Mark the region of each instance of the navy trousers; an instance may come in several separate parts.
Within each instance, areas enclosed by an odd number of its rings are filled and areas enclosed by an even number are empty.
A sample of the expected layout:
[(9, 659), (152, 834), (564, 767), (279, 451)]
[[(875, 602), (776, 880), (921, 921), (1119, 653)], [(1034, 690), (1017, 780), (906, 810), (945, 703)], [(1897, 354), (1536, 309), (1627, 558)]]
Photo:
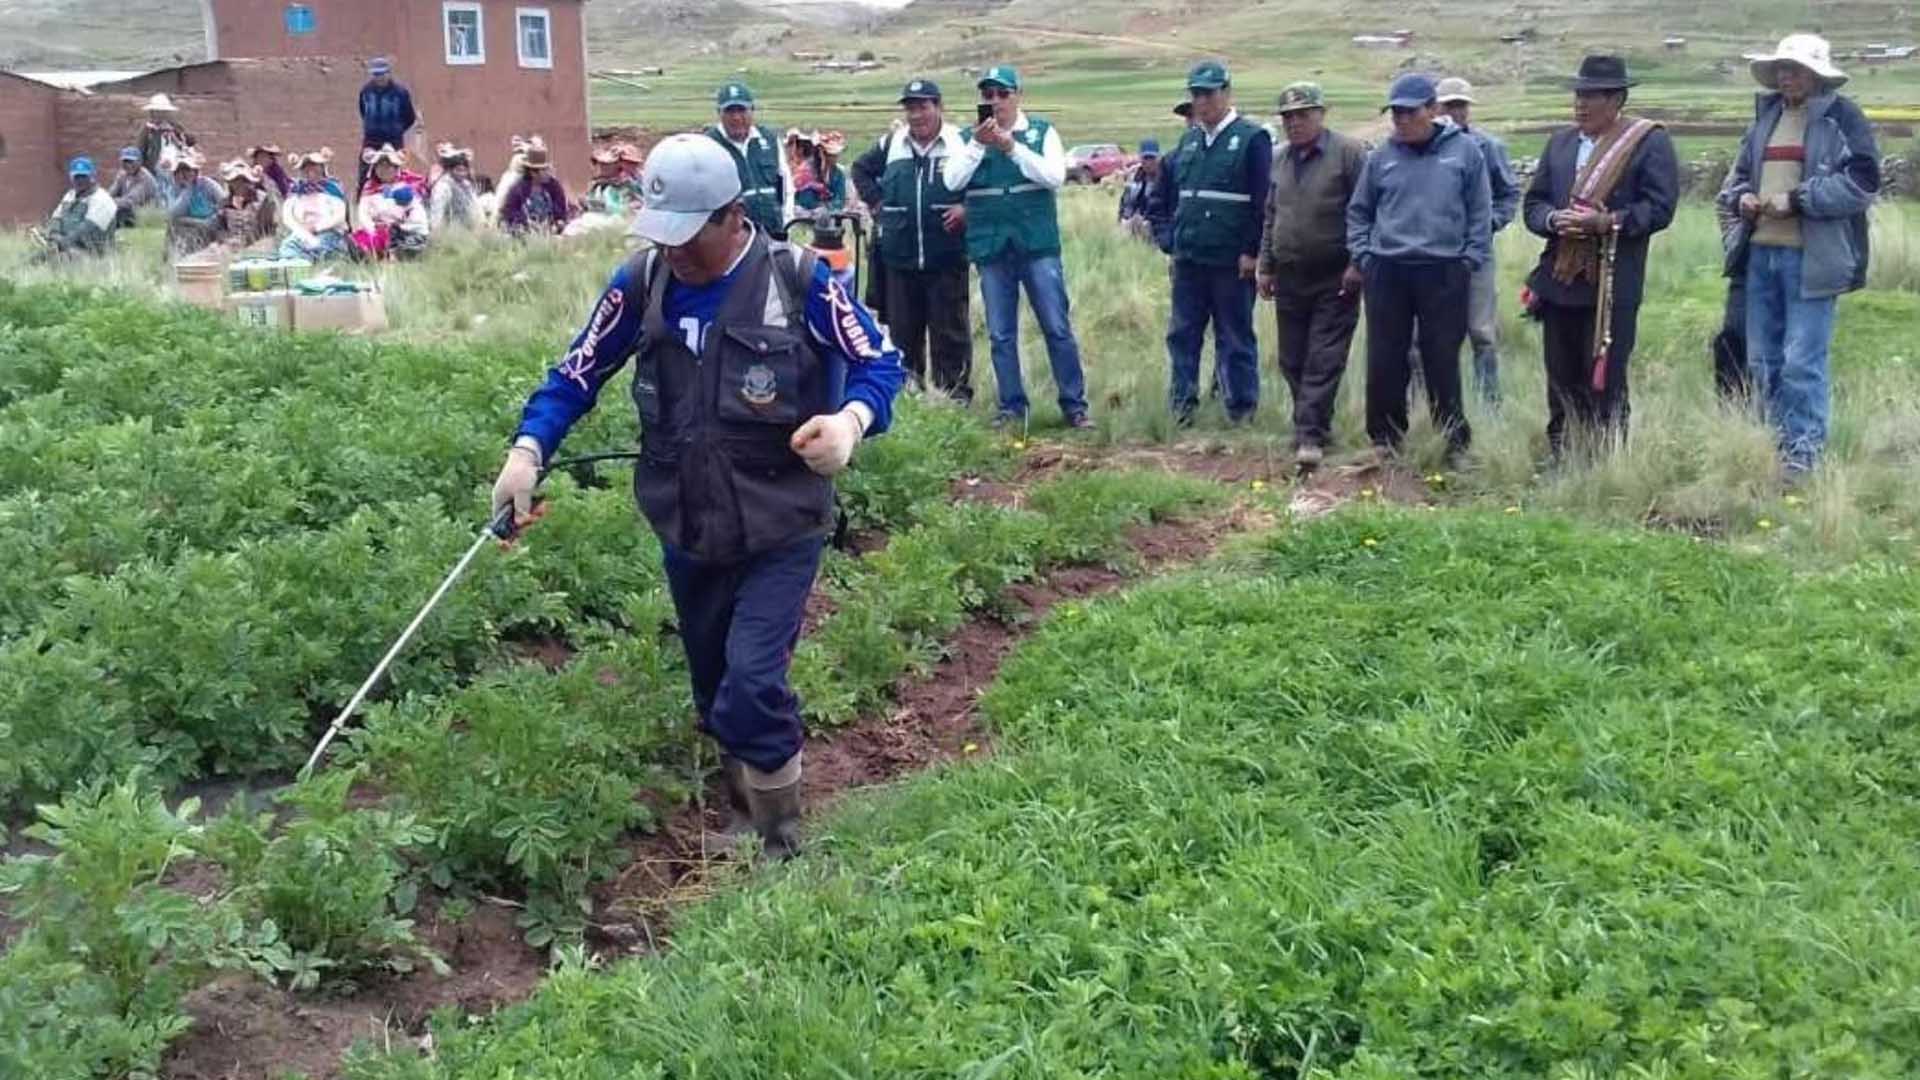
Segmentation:
[(800, 751), (804, 737), (799, 700), (789, 685), (788, 674), (806, 603), (821, 561), (826, 539), (814, 538), (732, 564), (702, 563), (673, 548), (666, 548), (663, 562), (688, 659), (694, 697), (702, 731), (713, 737), (725, 751), (761, 772), (776, 772)]
[(1171, 371), (1169, 405), (1175, 417), (1189, 419), (1198, 405), (1198, 385), (1202, 352), (1209, 323), (1213, 326), (1217, 369), (1226, 375), (1224, 392), (1227, 415), (1237, 421), (1253, 415), (1260, 397), (1257, 343), (1253, 323), (1255, 282), (1241, 278), (1237, 268), (1208, 266), (1177, 258), (1172, 265), (1172, 308), (1167, 340)]

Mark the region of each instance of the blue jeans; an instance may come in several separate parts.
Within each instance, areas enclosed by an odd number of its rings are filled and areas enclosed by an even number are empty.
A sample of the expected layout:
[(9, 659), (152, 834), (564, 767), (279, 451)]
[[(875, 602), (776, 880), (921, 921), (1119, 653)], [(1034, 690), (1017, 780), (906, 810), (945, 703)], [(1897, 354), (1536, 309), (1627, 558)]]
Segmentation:
[(1080, 351), (1070, 320), (1070, 304), (1060, 256), (1027, 257), (1010, 255), (979, 265), (980, 283), (1001, 412), (1025, 417), (1030, 405), (1024, 389), (1019, 351), (1019, 294), (1023, 285), (1045, 339), (1062, 414), (1070, 418), (1088, 413)]
[(663, 562), (689, 664), (694, 699), (702, 729), (731, 754), (764, 773), (779, 771), (801, 748), (804, 733), (799, 700), (788, 684), (789, 665), (801, 630), (805, 606), (822, 558), (825, 540), (813, 538), (735, 563), (702, 563), (676, 548), (665, 549)]
[(1751, 248), (1746, 277), (1747, 353), (1751, 384), (1775, 430), (1780, 449), (1789, 469), (1810, 470), (1825, 446), (1830, 408), (1829, 354), (1836, 307), (1836, 298), (1803, 299), (1802, 292), (1802, 249), (1756, 245)]
[(1166, 339), (1171, 367), (1169, 405), (1177, 418), (1188, 419), (1197, 407), (1201, 354), (1209, 321), (1214, 328), (1216, 357), (1226, 377), (1224, 392), (1228, 417), (1237, 420), (1251, 416), (1259, 402), (1258, 354), (1253, 322), (1255, 283), (1240, 276), (1236, 266), (1206, 266), (1187, 260), (1175, 259), (1172, 274), (1172, 311)]

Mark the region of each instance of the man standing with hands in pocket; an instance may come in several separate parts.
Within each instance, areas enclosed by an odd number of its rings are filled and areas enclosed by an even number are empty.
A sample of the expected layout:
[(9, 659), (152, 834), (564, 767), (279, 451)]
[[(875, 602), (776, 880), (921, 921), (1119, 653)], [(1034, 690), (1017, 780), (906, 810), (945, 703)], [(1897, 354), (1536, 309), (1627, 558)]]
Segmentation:
[(1258, 349), (1253, 324), (1257, 262), (1273, 161), (1271, 136), (1264, 129), (1242, 118), (1234, 107), (1230, 77), (1223, 63), (1203, 60), (1191, 69), (1187, 85), (1196, 123), (1184, 135), (1171, 168), (1163, 170), (1162, 184), (1178, 192), (1173, 227), (1172, 306), (1167, 340), (1171, 371), (1169, 402), (1176, 424), (1191, 424), (1198, 402), (1200, 355), (1209, 321), (1213, 324), (1216, 352), (1226, 376), (1225, 401), (1229, 423), (1251, 420), (1259, 401)]
[(771, 857), (788, 857), (799, 849), (802, 719), (787, 675), (805, 604), (834, 524), (832, 477), (846, 467), (859, 441), (886, 430), (903, 374), (898, 353), (870, 315), (811, 253), (770, 239), (748, 216), (735, 160), (705, 135), (674, 135), (657, 145), (641, 176), (645, 202), (633, 231), (653, 243), (619, 268), (565, 357), (528, 401), (491, 498), (496, 512), (510, 506), (525, 525), (540, 475), (572, 425), (593, 408), (602, 387), (631, 359), (642, 456), (633, 477), (637, 502), (659, 539), (703, 731), (719, 742), (724, 777), (736, 811), (745, 811)]

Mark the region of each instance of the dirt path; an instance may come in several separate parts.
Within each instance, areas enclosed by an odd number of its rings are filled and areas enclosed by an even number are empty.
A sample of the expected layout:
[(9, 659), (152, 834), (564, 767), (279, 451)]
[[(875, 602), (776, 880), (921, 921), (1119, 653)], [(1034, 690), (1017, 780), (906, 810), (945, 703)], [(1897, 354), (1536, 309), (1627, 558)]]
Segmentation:
[[(173, 1080), (247, 1080), (296, 1070), (318, 1080), (337, 1077), (344, 1053), (358, 1040), (388, 1048), (422, 1044), (429, 1014), (444, 1006), (481, 1016), (531, 995), (547, 973), (546, 953), (525, 946), (511, 901), (483, 902), (456, 924), (423, 899), (417, 931), (454, 969), (444, 978), (425, 972), (369, 985), (353, 996), (326, 1000), (302, 997), (237, 976), (197, 991), (187, 1003), (196, 1024), (168, 1055), (165, 1074)], [(1057, 604), (1106, 593), (1136, 580), (1106, 567), (1069, 566), (1010, 590), (1015, 614), (1005, 619), (982, 615), (969, 619), (949, 642), (946, 656), (927, 677), (904, 680), (895, 688), (893, 709), (809, 742), (804, 791), (809, 817), (825, 811), (847, 792), (884, 783), (951, 761), (991, 753), (991, 739), (975, 714), (975, 704), (1015, 645)], [(676, 912), (710, 894), (739, 872), (738, 850), (721, 837), (728, 824), (724, 798), (715, 786), (700, 803), (672, 812), (658, 832), (634, 837), (625, 871), (593, 892), (587, 944), (602, 959), (645, 954), (662, 948)], [(1131, 531), (1126, 540), (1150, 575), (1198, 562), (1211, 554), (1228, 534), (1270, 524), (1271, 519), (1240, 505), (1227, 515), (1157, 523)], [(1039, 448), (1014, 484), (958, 484), (956, 497), (1016, 505), (1034, 479), (1083, 463)]]

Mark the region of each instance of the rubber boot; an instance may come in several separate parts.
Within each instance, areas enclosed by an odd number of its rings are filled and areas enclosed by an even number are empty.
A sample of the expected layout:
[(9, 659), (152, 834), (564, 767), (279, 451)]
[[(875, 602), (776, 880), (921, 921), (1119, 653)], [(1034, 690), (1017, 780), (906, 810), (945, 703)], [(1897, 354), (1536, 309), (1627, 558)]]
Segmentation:
[(731, 819), (727, 832), (731, 834), (742, 834), (752, 827), (752, 817), (748, 797), (747, 767), (743, 762), (729, 754), (721, 752), (719, 756), (722, 783)]
[(786, 765), (772, 773), (766, 773), (743, 765), (746, 798), (754, 827), (761, 837), (766, 856), (778, 860), (791, 858), (798, 853), (801, 845), (800, 826), (801, 808), (800, 759), (796, 754)]

